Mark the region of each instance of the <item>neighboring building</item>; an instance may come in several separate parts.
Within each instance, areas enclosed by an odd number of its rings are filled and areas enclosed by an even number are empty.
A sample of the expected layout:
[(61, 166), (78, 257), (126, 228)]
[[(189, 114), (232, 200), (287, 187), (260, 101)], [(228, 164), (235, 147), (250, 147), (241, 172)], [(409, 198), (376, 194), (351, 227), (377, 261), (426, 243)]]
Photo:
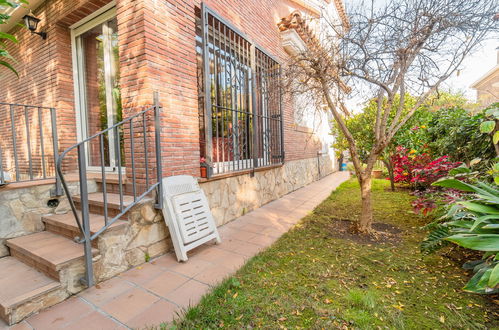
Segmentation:
[(477, 91), (477, 101), (481, 106), (486, 107), (495, 102), (499, 102), (499, 48), (497, 54), (497, 64), (483, 76), (478, 80), (470, 86)]
[[(330, 148), (330, 117), (309, 106), (298, 109), (297, 101), (281, 90), (280, 79), (281, 66), (295, 50), (306, 46), (292, 27), (281, 31), (276, 24), (293, 13), (319, 19), (322, 12), (336, 18), (340, 24), (349, 25), (341, 0), (314, 0), (193, 1), (179, 0), (33, 0), (27, 5), (10, 11), (10, 25), (3, 29), (15, 35), (19, 44), (9, 44), (9, 51), (17, 61), (18, 78), (6, 69), (0, 69), (0, 183), (8, 183), (0, 189), (0, 317), (13, 324), (32, 313), (63, 300), (90, 284), (106, 279), (171, 249), (169, 235), (154, 199), (160, 177), (185, 174), (198, 177), (219, 226), (336, 170), (337, 166)], [(36, 32), (46, 32), (46, 40), (17, 25), (29, 10), (40, 20)], [(61, 159), (60, 168), (68, 194), (62, 194), (56, 174), (55, 159)], [(73, 237), (88, 237), (83, 244), (74, 243)]]

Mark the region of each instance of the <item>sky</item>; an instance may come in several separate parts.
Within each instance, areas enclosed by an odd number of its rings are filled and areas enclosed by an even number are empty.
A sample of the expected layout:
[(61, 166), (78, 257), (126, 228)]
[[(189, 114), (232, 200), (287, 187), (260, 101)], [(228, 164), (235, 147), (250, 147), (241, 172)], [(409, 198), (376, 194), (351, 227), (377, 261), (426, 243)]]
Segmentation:
[[(462, 92), (466, 97), (472, 101), (476, 101), (476, 91), (470, 87), (475, 82), (483, 76), (496, 65), (499, 64), (497, 59), (498, 55), (499, 39), (485, 41), (481, 48), (469, 55), (464, 61), (459, 71), (446, 81), (442, 86), (446, 90), (450, 90), (454, 92)], [(359, 4), (358, 3), (363, 0), (344, 0), (346, 6)], [(374, 0), (375, 5), (381, 6), (390, 0)], [(358, 106), (357, 100), (351, 100), (350, 104)]]
[(449, 88), (453, 91), (461, 91), (471, 100), (476, 101), (476, 91), (470, 88), (471, 85), (483, 76), (494, 67), (497, 63), (498, 50), (495, 48), (499, 47), (499, 40), (490, 40), (483, 44), (482, 48), (477, 51), (465, 59), (458, 74), (455, 74), (445, 82), (445, 87)]

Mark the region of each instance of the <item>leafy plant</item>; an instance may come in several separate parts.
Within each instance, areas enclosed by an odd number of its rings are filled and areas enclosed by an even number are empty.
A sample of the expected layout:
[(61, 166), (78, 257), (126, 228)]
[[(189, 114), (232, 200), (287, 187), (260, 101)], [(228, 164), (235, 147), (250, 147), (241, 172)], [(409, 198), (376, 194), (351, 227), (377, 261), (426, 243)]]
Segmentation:
[(458, 162), (453, 162), (449, 161), (449, 156), (442, 156), (424, 165), (422, 168), (417, 168), (413, 170), (413, 177), (411, 182), (415, 185), (416, 188), (420, 188), (429, 186), (432, 183), (443, 177), (447, 176), (451, 170), (462, 164)]
[(449, 156), (442, 156), (436, 159), (432, 160), (429, 154), (425, 152), (419, 152), (414, 149), (410, 150), (398, 145), (396, 153), (392, 156), (393, 170), (395, 175), (394, 178), (395, 182), (400, 182), (410, 184), (417, 189), (422, 189), (427, 187), (440, 178), (448, 175), (449, 171), (459, 166), (461, 163), (449, 161)]
[(447, 245), (449, 242), (444, 240), (448, 237), (451, 236), (451, 232), (448, 226), (440, 224), (434, 225), (432, 230), (421, 244), (421, 251), (425, 253), (431, 253), (436, 251)]
[(472, 160), (479, 158), (482, 160), (478, 167), (481, 172), (485, 173), (490, 165), (490, 161), (497, 156), (488, 136), (480, 132), (480, 125), (487, 118), (483, 111), (476, 114), (472, 114), (466, 109), (460, 107), (444, 108), (436, 112), (428, 123), (427, 136), (427, 143), (429, 151), (432, 155), (437, 156), (448, 155), (451, 161), (458, 161), (463, 162), (469, 165)]
[(499, 116), (499, 102), (498, 102), (491, 105), (491, 106), (484, 110), (485, 118), (480, 125), (480, 132), (487, 134), (491, 136), (492, 144), (493, 145), (497, 155), (499, 156), (499, 132), (498, 128)]
[(494, 163), (496, 164), (493, 164), (491, 171), (492, 176), (496, 185), (499, 185), (499, 163)]
[[(436, 186), (463, 191), (471, 194), (471, 199), (457, 201), (450, 207), (449, 211), (444, 217), (447, 221), (438, 226), (428, 237), (424, 244), (424, 248), (438, 247), (438, 241), (443, 239), (465, 248), (484, 252), (481, 260), (465, 263), (464, 268), (473, 269), (475, 274), (466, 285), (464, 290), (477, 293), (492, 293), (499, 292), (499, 190), (485, 182), (478, 182), (474, 184), (467, 183), (457, 179), (444, 178), (432, 184)], [(448, 232), (446, 233), (443, 227), (447, 228)]]
[(394, 178), (395, 182), (402, 183), (411, 184), (413, 177), (413, 171), (416, 169), (421, 168), (427, 163), (431, 160), (431, 159), (427, 153), (423, 153), (417, 154), (417, 151), (413, 149), (410, 150), (399, 145), (396, 149), (396, 153), (391, 157), (394, 168)]
[[(18, 76), (18, 74), (14, 67), (7, 60), (15, 62), (15, 59), (10, 55), (8, 51), (6, 42), (9, 41), (14, 43), (18, 42), (16, 38), (12, 35), (8, 33), (4, 32), (0, 32), (0, 66), (6, 67)], [(18, 3), (7, 0), (0, 0), (0, 9), (5, 8), (15, 8), (19, 6)], [(4, 12), (0, 12), (0, 24), (6, 24), (10, 16)], [(19, 3), (27, 4), (27, 1), (23, 0), (19, 0)]]

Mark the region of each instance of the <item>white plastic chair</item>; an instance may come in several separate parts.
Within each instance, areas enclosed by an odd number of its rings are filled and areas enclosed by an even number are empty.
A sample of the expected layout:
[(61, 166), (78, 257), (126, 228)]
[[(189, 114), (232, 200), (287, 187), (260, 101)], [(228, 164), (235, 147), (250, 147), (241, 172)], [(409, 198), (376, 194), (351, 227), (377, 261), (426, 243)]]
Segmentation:
[(187, 252), (214, 239), (219, 244), (221, 240), (206, 197), (203, 191), (194, 177), (185, 175), (162, 178), (163, 190), (163, 213), (165, 221), (168, 226), (178, 261), (188, 261)]

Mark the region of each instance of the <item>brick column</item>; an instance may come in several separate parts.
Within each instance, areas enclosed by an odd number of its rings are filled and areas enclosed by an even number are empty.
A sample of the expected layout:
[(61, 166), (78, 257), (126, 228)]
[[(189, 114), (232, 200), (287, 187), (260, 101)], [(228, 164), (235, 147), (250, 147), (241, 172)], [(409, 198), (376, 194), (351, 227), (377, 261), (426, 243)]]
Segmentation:
[[(191, 3), (183, 8), (171, 6), (167, 1), (145, 0), (134, 1), (128, 0), (119, 0), (117, 4), (118, 16), (118, 26), (120, 45), (121, 84), (124, 118), (140, 110), (142, 106), (151, 104), (154, 92), (158, 90), (163, 108), (161, 115), (161, 147), (163, 170), (163, 176), (183, 174), (199, 175), (199, 136), (196, 67), (194, 9)], [(126, 149), (129, 150), (129, 137), (126, 137)]]

